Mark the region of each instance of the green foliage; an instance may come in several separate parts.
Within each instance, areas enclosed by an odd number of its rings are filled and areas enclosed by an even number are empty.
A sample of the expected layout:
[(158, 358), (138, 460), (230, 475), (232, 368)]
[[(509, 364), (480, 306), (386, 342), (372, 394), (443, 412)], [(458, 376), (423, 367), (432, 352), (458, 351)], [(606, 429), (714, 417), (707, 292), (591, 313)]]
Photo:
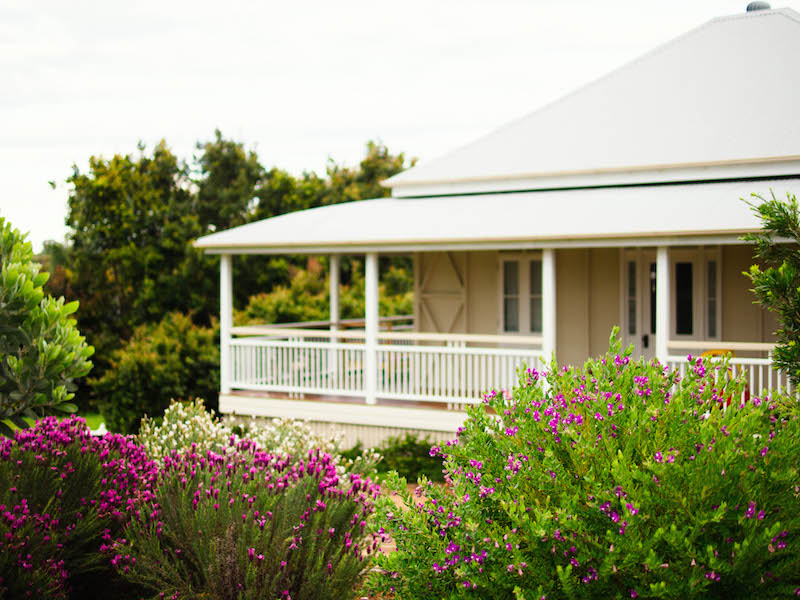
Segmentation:
[(348, 167), (329, 160), (326, 171), (327, 177), (322, 177), (312, 172), (305, 172), (298, 178), (276, 167), (269, 171), (257, 193), (258, 201), (253, 221), (305, 209), (345, 202), (389, 196), (390, 190), (380, 185), (381, 181), (396, 174), (415, 163), (415, 158), (408, 161), (403, 153), (392, 155), (386, 146), (369, 140), (366, 147), (366, 155), (357, 168)]
[(101, 378), (91, 380), (90, 384), (101, 401), (100, 408), (110, 432), (135, 433), (142, 415), (161, 416), (173, 399), (205, 398), (211, 408), (217, 406), (219, 389), (219, 360), (218, 333), (217, 329), (195, 326), (189, 317), (178, 313), (170, 313), (156, 324), (140, 326), (122, 348), (113, 353), (110, 367)]
[(200, 322), (209, 323), (208, 315), (218, 310), (218, 284), (214, 278), (219, 260), (205, 255), (190, 245), (190, 240), (206, 233), (193, 209), (188, 168), (162, 142), (149, 153), (140, 145), (138, 156), (91, 157), (88, 173), (81, 173), (76, 166), (68, 182), (72, 186), (67, 224), (71, 229), (67, 283), (82, 302), (81, 328), (98, 349), (98, 377), (108, 368), (111, 355), (140, 325), (158, 320), (169, 311), (193, 312)]
[(265, 176), (265, 172), (254, 151), (245, 151), (243, 145), (223, 138), (220, 131), (216, 129), (214, 142), (197, 143), (197, 149), (202, 151), (196, 162), (195, 170), (199, 173), (194, 180), (197, 190), (190, 202), (200, 224), (203, 229), (223, 229), (238, 226), (250, 220), (258, 200), (259, 188)]
[(416, 480), (421, 477), (437, 482), (443, 482), (443, 464), (441, 459), (430, 455), (431, 444), (426, 440), (422, 440), (412, 434), (407, 434), (402, 438), (394, 437), (381, 444), (378, 451), (384, 459), (378, 466), (378, 472), (396, 471), (398, 475), (410, 480)]
[[(271, 293), (263, 293), (252, 296), (244, 310), (235, 312), (234, 319), (236, 325), (314, 321), (326, 321), (330, 318), (329, 277), (327, 269), (314, 258), (308, 260), (306, 269), (289, 267), (291, 282), (289, 286), (278, 285)], [(413, 314), (413, 293), (403, 288), (410, 275), (399, 267), (389, 267), (391, 278), (379, 286), (379, 309), (382, 316)], [(340, 285), (340, 315), (342, 319), (363, 318), (365, 313), (364, 278), (358, 262), (354, 261), (350, 284)], [(390, 296), (390, 290), (400, 292)]]
[[(800, 591), (800, 418), (770, 398), (741, 402), (745, 381), (726, 378), (727, 366), (694, 359), (683, 380), (656, 362), (632, 362), (613, 337), (610, 353), (579, 368), (550, 366), (548, 374), (522, 368), (518, 388), (486, 394), (483, 404), (468, 408), (468, 418), (456, 439), (431, 450), (445, 457), (451, 488), (433, 487), (423, 481), (424, 500), (405, 494), (405, 482), (394, 476), (387, 485), (399, 493), (410, 510), (400, 512), (390, 500), (383, 501), (379, 517), (388, 521), (399, 551), (376, 559), (384, 574), (373, 577), (372, 588), (384, 591), (395, 589), (397, 599), (482, 598), (714, 598), (743, 599), (788, 597)], [(726, 411), (722, 408), (729, 398), (736, 399)]]
[(773, 194), (770, 200), (757, 196), (761, 204), (751, 206), (762, 221), (762, 231), (757, 234), (747, 234), (743, 239), (755, 242), (756, 257), (768, 265), (764, 269), (754, 264), (748, 274), (753, 284), (753, 290), (760, 304), (777, 314), (780, 326), (776, 333), (777, 343), (773, 356), (774, 366), (787, 372), (793, 387), (800, 386), (800, 216), (796, 197), (788, 194), (786, 201), (778, 200)]
[(440, 458), (430, 455), (431, 443), (412, 434), (407, 434), (403, 437), (392, 437), (383, 442), (377, 449), (365, 450), (360, 442), (352, 448), (341, 453), (346, 459), (355, 461), (367, 455), (377, 453), (381, 458), (376, 467), (377, 473), (385, 474), (393, 471), (406, 480), (415, 481), (422, 477), (435, 482), (443, 482), (443, 463)]
[(19, 231), (0, 217), (0, 434), (12, 435), (8, 425), (2, 421), (9, 420), (18, 427), (27, 428), (23, 415), (34, 419), (51, 411), (74, 412), (77, 408), (69, 402), (74, 397), (75, 379), (85, 376), (93, 366), (89, 359), (94, 351), (79, 333), (72, 315), (78, 309), (78, 302), (65, 303), (64, 298), (55, 299), (44, 293), (43, 286), (48, 277), (34, 261), (30, 245)]

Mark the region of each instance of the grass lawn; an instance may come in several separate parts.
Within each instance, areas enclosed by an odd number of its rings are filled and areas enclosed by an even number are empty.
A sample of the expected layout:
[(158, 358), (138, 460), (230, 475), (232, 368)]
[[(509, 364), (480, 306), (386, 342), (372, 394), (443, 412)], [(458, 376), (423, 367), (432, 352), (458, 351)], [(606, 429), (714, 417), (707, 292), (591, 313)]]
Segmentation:
[(99, 413), (87, 412), (85, 413), (78, 413), (78, 416), (82, 417), (86, 420), (87, 424), (91, 430), (96, 430), (104, 420), (103, 416)]
[[(92, 430), (96, 430), (104, 420), (103, 416), (99, 413), (87, 412), (85, 413), (78, 413), (78, 416), (82, 417), (86, 420), (88, 427)], [(23, 417), (27, 423), (31, 426), (34, 424), (34, 420), (26, 417)], [(17, 429), (16, 426), (9, 422), (8, 425), (13, 429)]]

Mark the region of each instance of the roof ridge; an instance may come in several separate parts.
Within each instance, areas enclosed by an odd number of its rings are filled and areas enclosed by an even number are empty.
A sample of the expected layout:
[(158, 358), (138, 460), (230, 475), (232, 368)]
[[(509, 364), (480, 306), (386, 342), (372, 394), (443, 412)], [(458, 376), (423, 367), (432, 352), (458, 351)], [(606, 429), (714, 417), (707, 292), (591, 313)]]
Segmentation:
[(772, 15), (779, 14), (797, 22), (800, 23), (800, 13), (799, 13), (790, 7), (782, 7), (782, 8), (759, 10), (716, 17), (707, 22), (705, 25), (718, 21), (728, 21), (742, 19), (767, 17)]
[[(439, 161), (454, 153), (478, 143), (497, 134), (517, 126), (535, 115), (543, 113), (554, 106), (587, 90), (591, 89), (604, 82), (612, 80), (627, 72), (637, 65), (644, 61), (661, 54), (687, 38), (693, 36), (711, 26), (718, 23), (746, 18), (764, 17), (780, 14), (800, 24), (800, 14), (790, 8), (747, 12), (713, 18), (677, 36), (658, 45), (650, 50), (631, 60), (553, 100), (482, 135), (448, 152), (433, 159), (427, 163), (421, 163), (419, 167)], [(412, 167), (384, 181), (384, 184), (396, 179), (402, 184), (403, 175), (412, 171), (416, 167)]]

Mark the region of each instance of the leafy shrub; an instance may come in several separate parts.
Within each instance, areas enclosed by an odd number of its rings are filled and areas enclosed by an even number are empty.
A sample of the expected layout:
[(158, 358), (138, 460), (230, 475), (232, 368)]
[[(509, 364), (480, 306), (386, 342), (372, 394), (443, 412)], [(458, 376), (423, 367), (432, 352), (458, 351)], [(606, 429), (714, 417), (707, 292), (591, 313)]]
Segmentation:
[(150, 484), (155, 478), (155, 466), (130, 439), (115, 434), (94, 439), (82, 418), (71, 417), (60, 422), (53, 416), (37, 421), (33, 428), (17, 431), (15, 438), (0, 440), (0, 597), (15, 598), (29, 597), (68, 598), (105, 598), (110, 592), (108, 575), (113, 575), (101, 550), (121, 529), (128, 515), (129, 501), (138, 498), (148, 498)]
[(720, 408), (730, 398), (742, 398), (743, 381), (716, 377), (727, 369), (694, 358), (684, 379), (655, 362), (632, 362), (612, 336), (612, 350), (599, 360), (590, 360), (581, 368), (551, 366), (548, 374), (522, 369), (519, 384), (513, 391), (486, 394), (483, 404), (468, 409), (468, 418), (456, 439), (430, 450), (444, 457), (452, 489), (427, 487), (424, 502), (404, 493), (404, 482), (394, 476), (389, 483), (412, 509), (402, 513), (387, 499), (380, 511), (396, 540), (398, 553), (376, 558), (385, 573), (371, 581), (375, 590), (395, 589), (400, 599), (473, 597), (488, 598), (776, 598), (800, 594), (800, 419), (767, 397)]
[(26, 428), (27, 424), (22, 415), (35, 419), (54, 409), (66, 412), (75, 412), (78, 408), (69, 402), (74, 396), (74, 379), (85, 376), (93, 366), (89, 359), (95, 350), (79, 335), (75, 320), (69, 317), (78, 309), (78, 302), (65, 304), (63, 298), (55, 299), (44, 294), (42, 287), (48, 278), (48, 273), (40, 273), (40, 265), (34, 261), (30, 244), (21, 233), (0, 217), (0, 433), (12, 437), (13, 432), (3, 420), (10, 419), (17, 427)]
[(341, 480), (331, 456), (315, 450), (292, 464), (284, 457), (258, 451), (251, 441), (241, 441), (232, 454), (199, 453), (193, 448), (165, 457), (154, 499), (138, 504), (137, 518), (131, 520), (125, 531), (126, 543), (116, 545), (113, 561), (123, 576), (150, 589), (155, 599), (164, 597), (232, 599), (279, 598), (307, 599), (352, 598), (354, 586), (363, 573), (380, 540), (381, 533), (370, 533), (367, 524), (379, 488), (355, 473)]
[(350, 449), (341, 453), (344, 458), (353, 461), (363, 460), (367, 462), (374, 460), (374, 456), (381, 457), (376, 466), (376, 473), (388, 473), (395, 470), (399, 476), (409, 480), (414, 481), (423, 476), (434, 482), (443, 482), (443, 463), (441, 458), (430, 455), (431, 443), (412, 434), (407, 434), (403, 437), (392, 437), (383, 442), (377, 449), (364, 449), (360, 442)]
[[(269, 293), (263, 293), (251, 296), (245, 309), (234, 313), (234, 321), (237, 325), (285, 323), (312, 321), (327, 321), (330, 317), (330, 308), (328, 274), (324, 272), (320, 263), (310, 259), (306, 270), (290, 266), (291, 282), (289, 286), (278, 285)], [(379, 288), (380, 314), (385, 316), (413, 314), (413, 291), (406, 290), (408, 272), (391, 266)], [(349, 285), (340, 285), (340, 310), (342, 319), (363, 318), (365, 313), (364, 277), (356, 262)]]
[(217, 406), (219, 389), (219, 357), (218, 336), (215, 329), (196, 326), (188, 316), (172, 312), (158, 323), (137, 328), (131, 339), (119, 350), (114, 352), (111, 366), (101, 379), (90, 381), (100, 401), (100, 408), (109, 430), (124, 433), (135, 432), (143, 415), (160, 416), (169, 405), (171, 399), (204, 398), (212, 408)]

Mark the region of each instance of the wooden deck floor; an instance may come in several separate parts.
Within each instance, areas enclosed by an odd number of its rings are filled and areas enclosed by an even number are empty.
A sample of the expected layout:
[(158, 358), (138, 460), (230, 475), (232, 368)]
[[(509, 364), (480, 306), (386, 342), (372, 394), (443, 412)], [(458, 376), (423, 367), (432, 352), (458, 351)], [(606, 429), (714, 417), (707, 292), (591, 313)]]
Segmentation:
[[(280, 392), (251, 391), (247, 390), (232, 390), (228, 395), (255, 398), (290, 400), (302, 400), (337, 404), (360, 405), (366, 405), (364, 399), (360, 397), (351, 396), (308, 394), (292, 394)], [(416, 401), (385, 399), (378, 399), (376, 406), (450, 411), (454, 410), (446, 402)]]

